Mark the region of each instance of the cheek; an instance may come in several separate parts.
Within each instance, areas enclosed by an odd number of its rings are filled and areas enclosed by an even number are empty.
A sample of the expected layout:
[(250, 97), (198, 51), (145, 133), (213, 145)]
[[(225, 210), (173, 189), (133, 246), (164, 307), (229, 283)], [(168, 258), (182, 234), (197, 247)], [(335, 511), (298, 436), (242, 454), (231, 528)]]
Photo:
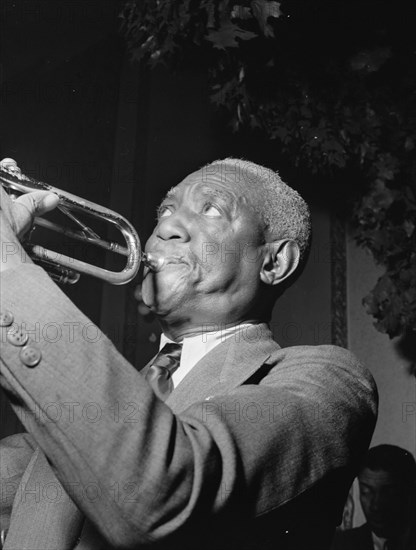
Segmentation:
[(362, 509), (365, 515), (370, 515), (374, 506), (374, 499), (375, 498), (370, 495), (363, 495), (365, 496), (360, 496), (360, 501)]
[(360, 499), (360, 503), (364, 512), (368, 509), (369, 505), (369, 499), (366, 497), (361, 496)]
[(221, 271), (233, 271), (237, 272), (242, 269), (246, 270), (258, 264), (259, 256), (259, 251), (245, 243), (229, 241), (225, 240), (219, 243), (209, 242), (203, 244), (201, 257), (201, 267), (206, 271), (211, 272), (215, 269)]

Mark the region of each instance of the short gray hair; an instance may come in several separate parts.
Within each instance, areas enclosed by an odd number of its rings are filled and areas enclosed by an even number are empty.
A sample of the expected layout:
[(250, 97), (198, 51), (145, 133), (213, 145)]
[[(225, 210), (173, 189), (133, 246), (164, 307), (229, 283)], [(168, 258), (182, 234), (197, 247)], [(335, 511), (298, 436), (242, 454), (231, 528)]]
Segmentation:
[(243, 159), (226, 158), (221, 160), (217, 160), (204, 166), (205, 175), (214, 174), (219, 175), (223, 181), (245, 185), (248, 189), (252, 188), (257, 200), (254, 206), (261, 216), (265, 225), (265, 230), (269, 232), (272, 239), (277, 240), (286, 238), (291, 239), (297, 243), (300, 251), (300, 261), (303, 262), (309, 249), (311, 236), (311, 223), (309, 207), (299, 193), (284, 183), (277, 172), (265, 167)]

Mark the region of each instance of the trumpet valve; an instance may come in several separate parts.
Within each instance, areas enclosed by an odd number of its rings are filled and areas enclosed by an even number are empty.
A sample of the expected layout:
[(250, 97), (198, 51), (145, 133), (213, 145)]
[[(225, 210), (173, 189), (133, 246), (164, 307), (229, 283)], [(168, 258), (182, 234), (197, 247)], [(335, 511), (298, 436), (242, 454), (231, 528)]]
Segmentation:
[(21, 175), (21, 171), (17, 164), (17, 163), (14, 159), (10, 158), (5, 158), (0, 161), (0, 169), (7, 171), (9, 174), (14, 175), (19, 177)]

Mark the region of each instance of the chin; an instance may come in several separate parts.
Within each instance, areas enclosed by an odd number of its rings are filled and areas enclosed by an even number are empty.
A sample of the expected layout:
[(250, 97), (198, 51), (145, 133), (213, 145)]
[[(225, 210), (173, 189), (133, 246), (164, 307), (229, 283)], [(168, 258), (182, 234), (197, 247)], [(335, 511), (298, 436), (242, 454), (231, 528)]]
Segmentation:
[(379, 537), (383, 538), (387, 538), (392, 535), (391, 534), (393, 530), (392, 530), (391, 526), (388, 526), (384, 524), (372, 522), (370, 520), (369, 524), (372, 531)]
[(161, 278), (149, 273), (142, 282), (142, 299), (145, 304), (155, 315), (163, 317), (178, 309), (178, 307), (184, 300), (186, 293), (186, 288), (183, 279), (168, 277)]

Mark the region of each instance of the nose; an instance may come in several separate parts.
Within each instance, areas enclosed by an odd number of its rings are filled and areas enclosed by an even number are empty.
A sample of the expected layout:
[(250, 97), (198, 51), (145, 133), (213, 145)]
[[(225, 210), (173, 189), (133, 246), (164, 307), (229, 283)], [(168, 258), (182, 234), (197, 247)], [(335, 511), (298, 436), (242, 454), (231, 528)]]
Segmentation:
[(385, 505), (385, 501), (381, 495), (375, 494), (372, 498), (370, 502), (370, 509), (372, 513), (376, 514), (380, 513), (383, 509)]
[(371, 512), (373, 513), (377, 513), (378, 511), (379, 506), (378, 505), (378, 501), (377, 499), (373, 497), (374, 498), (370, 501), (370, 505), (369, 507)]
[(155, 230), (156, 235), (163, 240), (169, 240), (174, 239), (186, 242), (190, 237), (184, 213), (178, 210), (169, 215), (161, 218)]

